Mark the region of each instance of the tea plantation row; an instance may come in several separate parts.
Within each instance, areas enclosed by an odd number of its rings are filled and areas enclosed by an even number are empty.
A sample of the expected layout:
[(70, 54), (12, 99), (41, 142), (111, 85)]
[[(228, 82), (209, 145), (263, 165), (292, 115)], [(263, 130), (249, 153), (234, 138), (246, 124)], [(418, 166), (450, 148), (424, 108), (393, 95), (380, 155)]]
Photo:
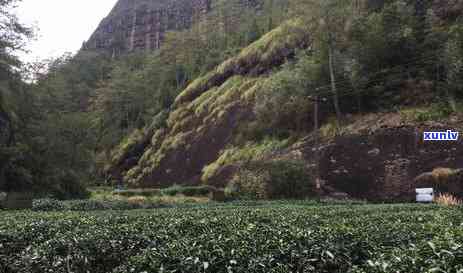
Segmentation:
[(463, 214), (460, 208), (446, 208), (434, 206), (402, 205), (373, 205), (321, 206), (287, 203), (270, 203), (263, 206), (248, 207), (243, 205), (148, 210), (84, 212), (0, 212), (0, 273), (58, 272), (91, 273), (112, 272), (116, 273), (141, 272), (298, 272), (373, 272), (405, 272), (463, 272)]

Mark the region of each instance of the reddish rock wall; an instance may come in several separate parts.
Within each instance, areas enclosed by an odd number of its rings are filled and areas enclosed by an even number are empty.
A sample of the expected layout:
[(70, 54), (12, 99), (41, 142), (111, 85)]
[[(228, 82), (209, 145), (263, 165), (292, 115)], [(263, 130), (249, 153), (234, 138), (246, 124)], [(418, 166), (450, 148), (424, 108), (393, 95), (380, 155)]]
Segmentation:
[(173, 30), (179, 30), (187, 28), (191, 25), (194, 20), (198, 20), (204, 14), (210, 10), (211, 0), (119, 0), (108, 16), (102, 21), (97, 29), (85, 44), (83, 48), (93, 50), (103, 50), (113, 54), (120, 54), (135, 51), (158, 49), (161, 45), (166, 31)]
[(328, 186), (347, 193), (353, 197), (379, 201), (411, 201), (415, 197), (414, 189), (417, 185), (415, 178), (419, 175), (440, 167), (458, 169), (463, 166), (463, 144), (461, 140), (454, 142), (424, 142), (422, 138), (422, 130), (433, 130), (442, 131), (455, 128), (445, 127), (417, 127), (406, 126), (402, 127), (380, 129), (371, 134), (343, 136), (336, 139), (331, 143), (323, 148), (320, 166), (321, 178), (325, 180)]

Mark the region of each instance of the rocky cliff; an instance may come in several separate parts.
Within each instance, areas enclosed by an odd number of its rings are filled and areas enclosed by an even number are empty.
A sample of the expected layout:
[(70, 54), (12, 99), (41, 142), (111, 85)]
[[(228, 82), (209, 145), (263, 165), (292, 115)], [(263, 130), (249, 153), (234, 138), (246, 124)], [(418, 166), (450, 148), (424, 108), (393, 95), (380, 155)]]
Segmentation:
[(194, 81), (177, 97), (172, 110), (167, 119), (166, 127), (155, 130), (147, 128), (130, 139), (127, 143), (123, 143), (113, 157), (112, 164), (109, 169), (109, 173), (118, 180), (122, 179), (132, 186), (152, 187), (167, 186), (174, 183), (189, 184), (196, 184), (200, 183), (203, 168), (218, 158), (221, 152), (233, 139), (238, 128), (253, 120), (253, 109), (256, 95), (263, 90), (262, 84), (276, 74), (271, 70), (280, 65), (293, 56), (296, 49), (307, 47), (309, 38), (308, 31), (299, 21), (293, 21), (285, 24), (263, 36), (262, 38), (241, 51), (239, 55), (226, 61), (210, 72)]
[[(377, 201), (414, 201), (416, 187), (432, 187), (439, 191), (449, 192), (463, 198), (463, 141), (423, 142), (423, 131), (445, 131), (450, 129), (461, 132), (463, 116), (455, 116), (439, 122), (414, 122), (406, 119), (398, 113), (378, 113), (354, 117), (337, 136), (322, 137), (318, 147), (320, 160), (318, 165), (315, 161), (315, 141), (313, 133), (286, 149), (275, 151), (263, 160), (293, 160), (305, 162), (312, 174), (316, 172), (320, 175), (321, 181), (320, 193), (324, 196), (340, 196)], [(230, 180), (238, 170), (239, 165), (232, 164), (221, 166), (209, 180), (220, 183)]]
[(158, 49), (161, 45), (165, 32), (171, 30), (180, 30), (189, 27), (195, 21), (200, 19), (202, 15), (208, 12), (211, 7), (211, 0), (119, 0), (108, 16), (102, 21), (96, 31), (92, 34), (90, 38), (84, 45), (84, 49), (97, 50), (103, 50), (112, 54), (118, 54), (135, 51)]
[[(461, 140), (457, 141), (429, 142), (423, 140), (423, 131), (445, 131), (450, 129), (461, 132), (461, 117), (456, 116), (439, 122), (416, 122), (408, 121), (396, 113), (385, 113), (381, 114), (371, 114), (359, 118), (348, 127), (361, 129), (348, 129), (346, 133), (336, 137), (324, 143), (320, 149), (321, 153), (320, 168), (319, 173), (324, 182), (326, 194), (333, 192), (343, 192), (353, 197), (379, 201), (414, 201), (416, 187), (433, 187), (438, 190), (445, 186), (451, 186), (450, 182), (446, 181), (433, 183), (432, 179), (418, 179), (425, 174), (443, 168), (457, 172), (463, 165), (463, 148)], [(310, 142), (306, 142), (299, 151), (304, 155), (304, 159), (310, 162), (313, 158), (313, 152)], [(458, 187), (451, 192), (460, 196), (463, 194), (461, 184), (463, 180), (459, 179), (456, 183)]]
[[(256, 120), (255, 111), (256, 102), (266, 87), (264, 83), (275, 81), (278, 69), (283, 64), (294, 59), (295, 52), (310, 45), (311, 37), (308, 28), (300, 20), (291, 20), (275, 29), (211, 71), (191, 82), (176, 99), (161, 127), (156, 122), (151, 126), (137, 132), (116, 150), (106, 171), (116, 180), (122, 181), (131, 187), (165, 187), (175, 184), (192, 184), (207, 183), (223, 188), (237, 170), (232, 164), (219, 162), (215, 171), (204, 180), (205, 169), (218, 161), (228, 148), (236, 143), (236, 138)], [(317, 147), (311, 135), (290, 147), (265, 160), (288, 158), (302, 161), (313, 171), (317, 171), (323, 181), (321, 191), (326, 195), (338, 193), (357, 198), (376, 200), (410, 200), (413, 196), (413, 189), (417, 186), (433, 186), (433, 171), (446, 168), (448, 174), (455, 174), (457, 189), (452, 191), (463, 195), (461, 168), (463, 164), (462, 142), (431, 143), (422, 141), (423, 130), (444, 130), (451, 129), (462, 131), (462, 116), (437, 122), (423, 123), (413, 122), (396, 112), (357, 116), (348, 123), (342, 134), (327, 138)], [(417, 88), (406, 88), (400, 91), (404, 105), (408, 99), (429, 97), (433, 93), (425, 86), (416, 85), (420, 91), (418, 96), (410, 93)], [(320, 165), (315, 169), (314, 158), (318, 147), (320, 151)]]

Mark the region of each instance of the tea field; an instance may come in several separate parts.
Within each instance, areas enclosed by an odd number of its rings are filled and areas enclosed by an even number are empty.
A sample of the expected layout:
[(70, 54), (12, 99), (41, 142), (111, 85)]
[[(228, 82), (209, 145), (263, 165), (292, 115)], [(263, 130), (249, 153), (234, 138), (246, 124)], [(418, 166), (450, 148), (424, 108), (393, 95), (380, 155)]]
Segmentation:
[(463, 272), (463, 213), (460, 207), (447, 208), (431, 205), (316, 205), (299, 202), (274, 202), (276, 203), (241, 204), (121, 211), (112, 210), (80, 212), (73, 211), (65, 212), (0, 212), (0, 273), (58, 272), (67, 273), (95, 273), (112, 272), (116, 273), (185, 272), (259, 272), (263, 273), (276, 272), (356, 272), (383, 273), (400, 272), (408, 273), (439, 272)]

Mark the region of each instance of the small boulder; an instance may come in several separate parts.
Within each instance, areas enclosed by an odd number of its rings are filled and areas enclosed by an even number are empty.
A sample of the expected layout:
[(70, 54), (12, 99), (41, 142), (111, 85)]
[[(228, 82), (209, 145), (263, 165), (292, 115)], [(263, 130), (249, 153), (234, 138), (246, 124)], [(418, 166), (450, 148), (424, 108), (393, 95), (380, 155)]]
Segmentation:
[(373, 149), (369, 151), (368, 150), (368, 155), (373, 156), (378, 156), (380, 153), (380, 149), (376, 148)]

